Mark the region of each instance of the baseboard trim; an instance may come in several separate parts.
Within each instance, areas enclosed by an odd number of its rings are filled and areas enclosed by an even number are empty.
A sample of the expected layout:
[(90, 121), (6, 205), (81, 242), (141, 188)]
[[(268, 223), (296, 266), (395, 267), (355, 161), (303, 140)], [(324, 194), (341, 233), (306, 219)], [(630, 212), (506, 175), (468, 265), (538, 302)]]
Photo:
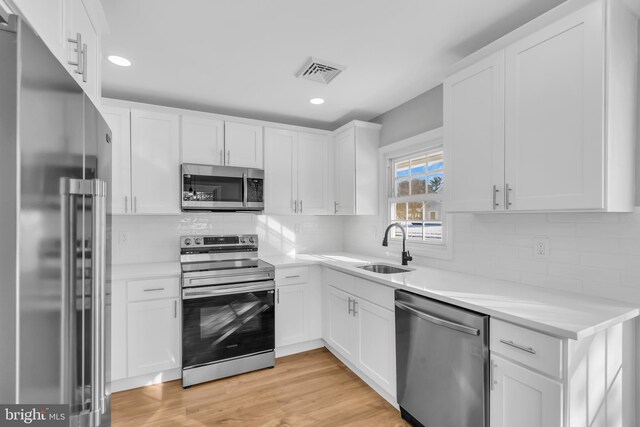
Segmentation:
[(395, 409), (399, 410), (399, 405), (398, 405), (396, 397), (392, 395), (381, 387), (374, 381), (342, 356), (339, 352), (334, 349), (323, 340), (325, 347), (339, 360), (345, 365), (361, 379), (371, 388), (377, 393), (390, 403)]
[(317, 340), (308, 341), (275, 348), (276, 358), (304, 352), (324, 347), (326, 343), (321, 339), (315, 339)]
[(110, 387), (111, 393), (147, 386), (164, 382), (176, 380), (182, 378), (182, 372), (180, 368), (165, 371), (117, 380), (110, 383)]

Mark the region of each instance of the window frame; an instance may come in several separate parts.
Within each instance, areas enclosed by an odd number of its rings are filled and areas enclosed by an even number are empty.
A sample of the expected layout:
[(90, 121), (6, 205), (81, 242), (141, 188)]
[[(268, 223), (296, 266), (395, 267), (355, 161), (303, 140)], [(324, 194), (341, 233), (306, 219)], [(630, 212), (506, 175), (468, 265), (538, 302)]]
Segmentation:
[[(380, 205), (382, 224), (381, 232), (383, 233), (386, 228), (391, 222), (391, 203), (408, 202), (412, 199), (416, 201), (435, 200), (441, 200), (442, 242), (436, 243), (419, 240), (407, 240), (406, 244), (413, 254), (443, 259), (452, 259), (452, 247), (451, 229), (452, 215), (446, 213), (446, 203), (448, 199), (448, 193), (446, 184), (447, 164), (444, 147), (443, 128), (438, 128), (379, 148), (381, 170), (385, 171), (381, 187)], [(393, 166), (391, 162), (416, 157), (420, 154), (427, 154), (443, 150), (443, 166), (442, 171), (445, 181), (442, 191), (438, 193), (429, 193), (422, 195), (415, 195), (395, 197), (394, 192), (395, 177), (393, 176)], [(390, 232), (389, 241), (389, 246), (393, 248), (394, 252), (402, 246), (402, 238), (395, 237), (395, 233)]]

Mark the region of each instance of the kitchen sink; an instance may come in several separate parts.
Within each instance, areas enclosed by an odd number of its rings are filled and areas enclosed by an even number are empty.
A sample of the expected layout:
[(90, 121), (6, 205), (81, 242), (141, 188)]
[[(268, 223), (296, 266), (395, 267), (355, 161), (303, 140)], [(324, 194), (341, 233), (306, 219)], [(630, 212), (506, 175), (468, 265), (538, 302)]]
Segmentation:
[(362, 269), (376, 273), (383, 274), (390, 274), (403, 273), (408, 272), (414, 270), (407, 268), (402, 268), (390, 265), (384, 264), (369, 264), (367, 265), (356, 267)]

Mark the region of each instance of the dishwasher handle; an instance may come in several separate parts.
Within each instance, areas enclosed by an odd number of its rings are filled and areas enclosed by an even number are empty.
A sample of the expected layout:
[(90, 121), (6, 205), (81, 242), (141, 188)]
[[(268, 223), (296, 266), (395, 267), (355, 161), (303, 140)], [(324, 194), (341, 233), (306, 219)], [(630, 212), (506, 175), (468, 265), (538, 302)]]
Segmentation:
[(480, 335), (480, 330), (475, 328), (470, 327), (436, 317), (418, 310), (410, 306), (399, 301), (395, 301), (395, 306), (420, 318), (431, 323), (461, 332), (471, 335), (477, 336)]

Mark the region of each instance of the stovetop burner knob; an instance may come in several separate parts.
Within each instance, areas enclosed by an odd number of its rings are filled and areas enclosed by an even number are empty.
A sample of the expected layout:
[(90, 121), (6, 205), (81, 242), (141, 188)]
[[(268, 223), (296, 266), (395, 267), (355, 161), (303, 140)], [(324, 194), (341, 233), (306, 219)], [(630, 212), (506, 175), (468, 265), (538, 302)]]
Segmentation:
[(191, 239), (189, 238), (185, 238), (184, 240), (184, 244), (188, 246), (189, 245), (191, 244)]
[(196, 245), (200, 245), (202, 243), (202, 239), (200, 238), (195, 238), (194, 242)]
[(250, 243), (254, 243), (255, 241), (254, 237), (250, 237), (248, 238)]

